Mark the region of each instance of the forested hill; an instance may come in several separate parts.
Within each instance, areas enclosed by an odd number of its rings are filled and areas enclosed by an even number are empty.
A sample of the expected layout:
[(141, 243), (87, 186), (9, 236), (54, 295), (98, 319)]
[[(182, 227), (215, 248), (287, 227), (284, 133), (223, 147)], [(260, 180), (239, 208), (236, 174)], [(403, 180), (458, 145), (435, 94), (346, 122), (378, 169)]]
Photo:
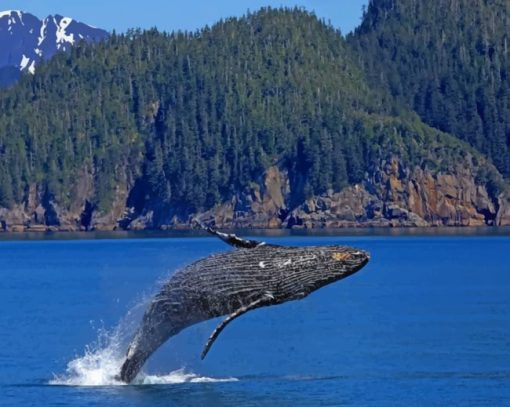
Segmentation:
[(408, 225), (505, 223), (507, 216), (502, 194), (505, 186), (499, 173), (482, 155), (459, 140), (426, 125), (382, 90), (368, 83), (356, 55), (337, 31), (299, 9), (265, 9), (240, 19), (229, 19), (194, 33), (163, 34), (154, 30), (110, 36), (107, 41), (94, 45), (82, 44), (40, 66), (33, 77), (25, 76), (18, 85), (0, 94), (0, 217), (3, 228), (41, 230), (47, 228), (150, 228), (186, 226), (197, 213), (224, 226), (296, 227), (337, 226), (348, 224)]
[(510, 2), (506, 0), (441, 0), (427, 1), (405, 0), (371, 0), (364, 16), (362, 24), (349, 39), (349, 43), (358, 51), (358, 60), (366, 69), (372, 86), (383, 87), (399, 100), (417, 112), (426, 123), (465, 140), (490, 157), (493, 162), (506, 177), (510, 177)]

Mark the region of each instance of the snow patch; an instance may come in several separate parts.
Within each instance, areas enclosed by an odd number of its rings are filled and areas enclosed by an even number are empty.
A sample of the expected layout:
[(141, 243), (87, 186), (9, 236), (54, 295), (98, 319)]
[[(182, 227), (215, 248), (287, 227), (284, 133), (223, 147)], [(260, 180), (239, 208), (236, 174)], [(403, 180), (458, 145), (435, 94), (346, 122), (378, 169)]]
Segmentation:
[(30, 61), (30, 58), (23, 54), (22, 59), (20, 63), (20, 71), (22, 71), (26, 69), (28, 66), (28, 69), (27, 70), (32, 74), (36, 73), (35, 72), (35, 62), (34, 60)]
[(40, 57), (42, 56), (43, 52), (40, 48), (36, 48), (35, 51), (36, 54)]
[(27, 66), (30, 61), (30, 59), (23, 54), (22, 57), (22, 59), (20, 63), (20, 70), (24, 70)]
[(0, 11), (0, 18), (2, 18), (6, 16), (10, 16), (13, 13), (18, 11), (14, 10), (8, 10), (6, 11)]
[(73, 20), (71, 18), (67, 17), (63, 17), (57, 25), (57, 23), (54, 18), (55, 23), (57, 26), (57, 30), (56, 34), (57, 44), (62, 44), (60, 43), (67, 42), (73, 44), (74, 44), (74, 35), (73, 33), (69, 34), (66, 33), (66, 29)]
[(40, 30), (40, 35), (38, 38), (38, 44), (36, 45), (40, 46), (43, 42), (45, 38), (45, 33), (48, 21), (48, 18), (45, 18), (42, 23)]

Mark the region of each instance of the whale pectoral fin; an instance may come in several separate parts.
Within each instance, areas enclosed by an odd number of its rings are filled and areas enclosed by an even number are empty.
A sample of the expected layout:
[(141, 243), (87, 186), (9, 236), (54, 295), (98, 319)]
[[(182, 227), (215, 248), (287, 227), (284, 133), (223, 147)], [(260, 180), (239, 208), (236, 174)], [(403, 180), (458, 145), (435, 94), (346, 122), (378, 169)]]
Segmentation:
[(258, 299), (246, 306), (240, 308), (231, 314), (218, 325), (210, 336), (203, 350), (201, 356), (202, 361), (209, 351), (212, 345), (222, 331), (226, 326), (226, 325), (232, 321), (236, 318), (251, 310), (262, 306), (271, 303), (275, 298), (270, 294), (265, 294), (263, 297)]

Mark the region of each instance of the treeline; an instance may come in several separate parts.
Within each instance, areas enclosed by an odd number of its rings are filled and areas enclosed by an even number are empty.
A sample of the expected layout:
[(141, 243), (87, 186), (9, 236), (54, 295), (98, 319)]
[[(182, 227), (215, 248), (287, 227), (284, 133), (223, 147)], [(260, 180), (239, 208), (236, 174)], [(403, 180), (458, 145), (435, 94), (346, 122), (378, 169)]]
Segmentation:
[(64, 206), (72, 204), (80, 192), (77, 183), (82, 174), (89, 174), (93, 181), (92, 204), (105, 211), (111, 206), (117, 184), (136, 186), (130, 202), (138, 211), (155, 202), (184, 207), (191, 212), (208, 208), (226, 200), (258, 178), (269, 165), (276, 164), (288, 170), (296, 200), (361, 181), (380, 159), (393, 153), (405, 156), (412, 163), (445, 170), (466, 154), (466, 147), (452, 138), (426, 126), (375, 86), (369, 86), (354, 53), (338, 31), (299, 9), (263, 9), (240, 19), (229, 19), (193, 33), (162, 33), (155, 31), (131, 31), (124, 35), (112, 34), (107, 41), (94, 45), (79, 45), (67, 54), (59, 54), (46, 64), (41, 64), (34, 76), (25, 75), (16, 86), (0, 94), (0, 206), (7, 207), (25, 201), (30, 184), (42, 185), (48, 198)]

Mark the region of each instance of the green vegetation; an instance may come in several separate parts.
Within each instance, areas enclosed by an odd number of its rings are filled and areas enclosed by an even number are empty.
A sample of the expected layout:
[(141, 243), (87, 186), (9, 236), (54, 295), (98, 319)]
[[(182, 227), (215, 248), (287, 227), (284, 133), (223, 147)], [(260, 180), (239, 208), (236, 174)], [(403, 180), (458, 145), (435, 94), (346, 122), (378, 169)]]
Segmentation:
[(417, 112), (424, 121), (434, 127), (459, 137), (489, 156), (501, 173), (510, 178), (510, 58), (508, 29), (510, 22), (510, 4), (508, 0), (486, 0), (480, 1), (456, 0), (419, 1), (413, 0), (372, 0), (367, 9), (361, 26), (347, 40), (358, 53), (358, 60), (364, 67), (372, 86), (384, 89), (395, 98), (397, 102)]
[(8, 206), (25, 201), (29, 185), (37, 183), (49, 198), (64, 206), (74, 203), (80, 191), (78, 180), (86, 173), (93, 183), (93, 205), (105, 211), (112, 205), (116, 184), (131, 186), (130, 204), (138, 210), (160, 204), (183, 208), (190, 213), (226, 200), (258, 178), (269, 165), (276, 164), (288, 170), (296, 203), (308, 196), (359, 182), (383, 159), (392, 154), (400, 155), (410, 163), (444, 170), (454, 166), (469, 147), (452, 137), (424, 125), (416, 115), (407, 111), (377, 87), (370, 88), (353, 52), (339, 33), (302, 10), (263, 10), (240, 19), (230, 19), (194, 33), (160, 33), (156, 31), (132, 31), (125, 35), (113, 35), (103, 44), (77, 46), (70, 54), (61, 54), (39, 67), (34, 77), (25, 75), (18, 84), (0, 94), (0, 206)]

